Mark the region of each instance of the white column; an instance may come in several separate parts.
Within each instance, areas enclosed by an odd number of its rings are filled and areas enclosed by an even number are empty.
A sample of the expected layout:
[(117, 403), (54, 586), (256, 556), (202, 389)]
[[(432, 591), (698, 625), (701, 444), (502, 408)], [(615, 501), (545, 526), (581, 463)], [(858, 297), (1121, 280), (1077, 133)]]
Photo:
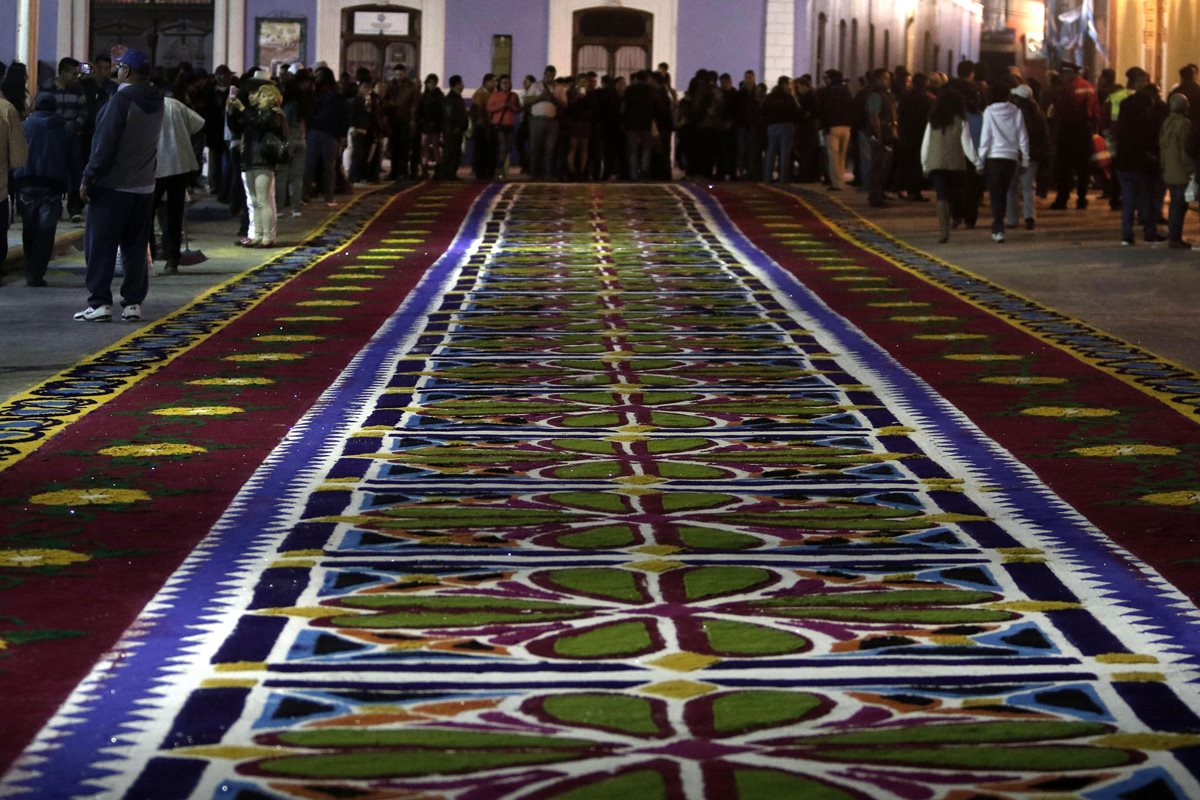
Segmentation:
[(241, 74), (247, 67), (245, 49), (245, 29), (246, 25), (245, 12), (245, 0), (228, 0), (227, 16), (228, 20), (227, 41), (227, 64), (235, 74)]
[(29, 96), (34, 97), (36, 92), (37, 56), (38, 38), (37, 34), (38, 20), (38, 6), (35, 0), (20, 0), (18, 8), (16, 39), (16, 58), (27, 66)]
[(91, 44), (90, 36), (91, 26), (91, 3), (87, 0), (75, 0), (78, 23), (76, 27), (76, 51), (81, 60), (91, 61), (95, 54), (90, 52)]
[(213, 43), (212, 68), (228, 63), (228, 41), (229, 15), (228, 0), (214, 0), (213, 9)]
[(772, 87), (779, 76), (792, 74), (794, 65), (795, 45), (795, 0), (766, 0), (764, 50), (764, 68), (762, 80)]

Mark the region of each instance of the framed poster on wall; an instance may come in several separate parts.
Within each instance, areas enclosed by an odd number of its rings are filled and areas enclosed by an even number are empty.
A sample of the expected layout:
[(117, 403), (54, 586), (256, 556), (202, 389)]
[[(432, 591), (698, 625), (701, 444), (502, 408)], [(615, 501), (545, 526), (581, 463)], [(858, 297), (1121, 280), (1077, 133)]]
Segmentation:
[(256, 34), (256, 65), (267, 68), (274, 75), (281, 66), (286, 66), (298, 61), (304, 62), (306, 55), (306, 20), (301, 18), (271, 18), (257, 17), (255, 26)]

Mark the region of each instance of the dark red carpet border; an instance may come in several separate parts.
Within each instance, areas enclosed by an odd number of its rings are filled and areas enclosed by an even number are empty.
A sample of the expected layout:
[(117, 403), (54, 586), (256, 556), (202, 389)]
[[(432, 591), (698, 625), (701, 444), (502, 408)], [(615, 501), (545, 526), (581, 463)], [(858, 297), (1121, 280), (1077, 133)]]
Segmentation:
[[(0, 773), (8, 766), (204, 537), (248, 478), (417, 284), (429, 266), (446, 251), (484, 183), (424, 184), (396, 196), (356, 239), (273, 291), (257, 306), (158, 371), (69, 426), (29, 456), (4, 471), (0, 487), (0, 542), (12, 563), (0, 562), (0, 697), (5, 698), (5, 724), (0, 727)], [(349, 287), (345, 273), (372, 274), (369, 292)], [(166, 456), (105, 449), (165, 445)], [(390, 258), (366, 252), (381, 247)]]
[[(739, 227), (764, 251), (975, 422), (988, 435), (1032, 469), (1049, 486), (1110, 538), (1152, 567), (1195, 602), (1200, 599), (1200, 444), (1200, 425), (1176, 409), (1107, 371), (1033, 335), (998, 309), (986, 310), (846, 238), (793, 195), (756, 187), (719, 187), (712, 191)], [(813, 257), (816, 242), (835, 252)]]

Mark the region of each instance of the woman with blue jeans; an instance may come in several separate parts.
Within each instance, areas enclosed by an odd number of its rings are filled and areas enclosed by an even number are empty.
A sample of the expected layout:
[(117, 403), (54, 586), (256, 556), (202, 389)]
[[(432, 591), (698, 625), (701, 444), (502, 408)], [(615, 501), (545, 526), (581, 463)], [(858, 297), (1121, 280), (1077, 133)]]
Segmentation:
[(999, 83), (991, 88), (991, 102), (984, 111), (979, 151), (979, 157), (984, 163), (992, 216), (992, 241), (1005, 242), (1005, 219), (1007, 211), (1009, 190), (1020, 164), (1029, 162), (1029, 141), (1021, 110), (1009, 101), (1010, 87), (1004, 83)]
[(800, 108), (793, 91), (791, 78), (782, 76), (763, 102), (760, 112), (762, 119), (766, 126), (767, 138), (766, 158), (763, 167), (763, 182), (770, 182), (777, 158), (779, 162), (779, 183), (786, 183), (790, 181), (792, 144)]

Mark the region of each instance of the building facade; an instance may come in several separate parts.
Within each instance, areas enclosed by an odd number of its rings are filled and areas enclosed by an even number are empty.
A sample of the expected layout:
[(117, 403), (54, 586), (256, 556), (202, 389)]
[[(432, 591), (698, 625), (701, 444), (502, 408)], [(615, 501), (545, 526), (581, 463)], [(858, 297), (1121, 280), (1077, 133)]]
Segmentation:
[(120, 44), (148, 49), (161, 65), (186, 61), (209, 70), (222, 63), (237, 71), (291, 61), (324, 62), (342, 72), (365, 66), (377, 75), (394, 63), (406, 63), (414, 73), (462, 74), (469, 86), (487, 72), (540, 75), (545, 64), (556, 64), (561, 74), (589, 69), (621, 75), (666, 61), (679, 85), (702, 67), (740, 76), (748, 68), (770, 83), (780, 75), (818, 74), (834, 66), (852, 77), (874, 67), (904, 65), (913, 70), (952, 69), (958, 58), (977, 58), (983, 5), (972, 0), (563, 0), (400, 0), (378, 4), (365, 0), (0, 0), (0, 31), (11, 31), (0, 39), (0, 60), (38, 61), (43, 75), (65, 54), (84, 60)]

